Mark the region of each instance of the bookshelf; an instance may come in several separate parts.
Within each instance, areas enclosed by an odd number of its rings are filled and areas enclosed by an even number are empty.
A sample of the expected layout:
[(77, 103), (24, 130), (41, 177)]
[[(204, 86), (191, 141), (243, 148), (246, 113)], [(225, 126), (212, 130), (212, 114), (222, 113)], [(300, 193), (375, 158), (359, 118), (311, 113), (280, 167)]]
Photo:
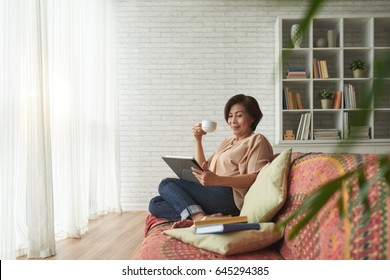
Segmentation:
[[(302, 146), (311, 147), (316, 145), (332, 147), (341, 142), (346, 144), (352, 142), (363, 145), (386, 146), (385, 150), (390, 152), (390, 77), (378, 78), (374, 68), (374, 61), (383, 59), (390, 54), (390, 16), (352, 16), (350, 17), (321, 17), (313, 18), (303, 36), (302, 42), (299, 48), (294, 48), (290, 34), (292, 25), (300, 23), (300, 19), (292, 17), (278, 17), (275, 24), (276, 64), (276, 120), (277, 124), (276, 135), (276, 145)], [(318, 92), (325, 88), (329, 88), (336, 92), (341, 92), (341, 106), (323, 110)], [(283, 137), (287, 130), (292, 130), (296, 137), (302, 119), (307, 119), (311, 122), (308, 128), (308, 137), (296, 138), (292, 140)], [(356, 79), (349, 68), (351, 61), (358, 58), (365, 62), (366, 68), (362, 77)], [(299, 95), (301, 108), (286, 106), (287, 94), (291, 96)], [(368, 102), (366, 96), (371, 94), (371, 86), (379, 81), (383, 84), (381, 92), (375, 92), (375, 96)], [(334, 44), (328, 45), (328, 30), (336, 35)], [(320, 65), (326, 69), (314, 68), (318, 61), (326, 61)], [(352, 126), (354, 133), (349, 133)], [(301, 118), (308, 115), (311, 117)]]

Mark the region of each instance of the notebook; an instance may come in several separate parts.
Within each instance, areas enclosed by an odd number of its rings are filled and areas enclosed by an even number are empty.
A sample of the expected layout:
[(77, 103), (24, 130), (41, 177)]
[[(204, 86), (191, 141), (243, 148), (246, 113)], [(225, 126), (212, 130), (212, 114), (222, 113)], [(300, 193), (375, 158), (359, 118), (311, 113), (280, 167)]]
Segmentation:
[(203, 170), (200, 165), (195, 159), (194, 157), (169, 156), (163, 156), (162, 158), (167, 164), (174, 172), (179, 178), (185, 180), (198, 183), (198, 181), (194, 175), (192, 173), (191, 167), (195, 167), (199, 169)]

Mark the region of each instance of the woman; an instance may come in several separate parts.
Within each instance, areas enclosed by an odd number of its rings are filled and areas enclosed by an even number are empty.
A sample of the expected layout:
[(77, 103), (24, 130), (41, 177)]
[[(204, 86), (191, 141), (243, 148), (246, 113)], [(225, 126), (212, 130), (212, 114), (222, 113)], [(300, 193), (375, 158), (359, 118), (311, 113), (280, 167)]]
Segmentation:
[[(240, 94), (229, 99), (225, 106), (224, 117), (234, 136), (224, 140), (213, 154), (209, 157), (207, 161), (203, 150), (202, 139), (206, 133), (202, 129), (200, 124), (196, 124), (193, 128), (193, 133), (195, 138), (196, 154), (197, 161), (201, 164), (203, 170), (192, 168), (193, 173), (200, 183), (195, 183), (179, 179), (169, 178), (161, 181), (158, 191), (160, 195), (150, 200), (149, 210), (154, 216), (171, 220), (193, 221), (203, 219), (209, 216), (231, 215), (236, 216), (240, 214), (246, 192), (255, 180), (262, 167), (273, 159), (273, 148), (265, 136), (254, 132), (263, 115), (257, 101), (253, 97)], [(178, 227), (189, 224), (187, 222), (180, 222), (175, 224)]]

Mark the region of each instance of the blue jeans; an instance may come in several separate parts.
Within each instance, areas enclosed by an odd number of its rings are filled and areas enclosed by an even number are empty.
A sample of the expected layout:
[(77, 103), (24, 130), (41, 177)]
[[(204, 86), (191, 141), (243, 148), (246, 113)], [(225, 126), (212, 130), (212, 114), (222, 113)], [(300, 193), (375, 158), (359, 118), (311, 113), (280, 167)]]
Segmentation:
[(220, 213), (224, 215), (231, 215), (236, 216), (240, 214), (240, 210), (236, 206), (234, 202), (233, 193), (231, 187), (213, 186), (203, 186), (199, 183), (195, 183), (184, 180), (172, 178), (168, 178), (161, 181), (159, 185), (158, 191), (160, 195), (153, 198), (149, 204), (149, 209), (150, 213), (159, 218), (164, 218), (170, 220), (183, 220), (194, 214), (201, 212), (205, 213), (206, 215)]

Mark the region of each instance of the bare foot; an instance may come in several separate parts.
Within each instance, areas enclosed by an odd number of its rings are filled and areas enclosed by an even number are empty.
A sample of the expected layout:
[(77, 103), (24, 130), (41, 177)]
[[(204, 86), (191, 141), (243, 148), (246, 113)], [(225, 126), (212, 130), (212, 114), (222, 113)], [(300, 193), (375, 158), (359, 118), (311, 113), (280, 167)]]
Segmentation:
[(200, 219), (197, 220), (206, 220), (215, 218), (230, 217), (232, 216), (230, 215), (224, 215), (220, 213), (215, 213), (217, 214), (206, 215)]
[(204, 220), (210, 218), (223, 217), (223, 214), (219, 213), (207, 215), (205, 213), (199, 212), (201, 213), (197, 213), (191, 216), (191, 219), (194, 221), (200, 220)]
[(191, 227), (193, 225), (193, 221), (191, 220), (182, 220), (178, 221), (174, 223), (173, 222), (172, 228), (182, 228)]
[(227, 217), (231, 215), (224, 216), (222, 213), (217, 213), (215, 214), (207, 215), (206, 214), (205, 219), (212, 218), (214, 218)]

